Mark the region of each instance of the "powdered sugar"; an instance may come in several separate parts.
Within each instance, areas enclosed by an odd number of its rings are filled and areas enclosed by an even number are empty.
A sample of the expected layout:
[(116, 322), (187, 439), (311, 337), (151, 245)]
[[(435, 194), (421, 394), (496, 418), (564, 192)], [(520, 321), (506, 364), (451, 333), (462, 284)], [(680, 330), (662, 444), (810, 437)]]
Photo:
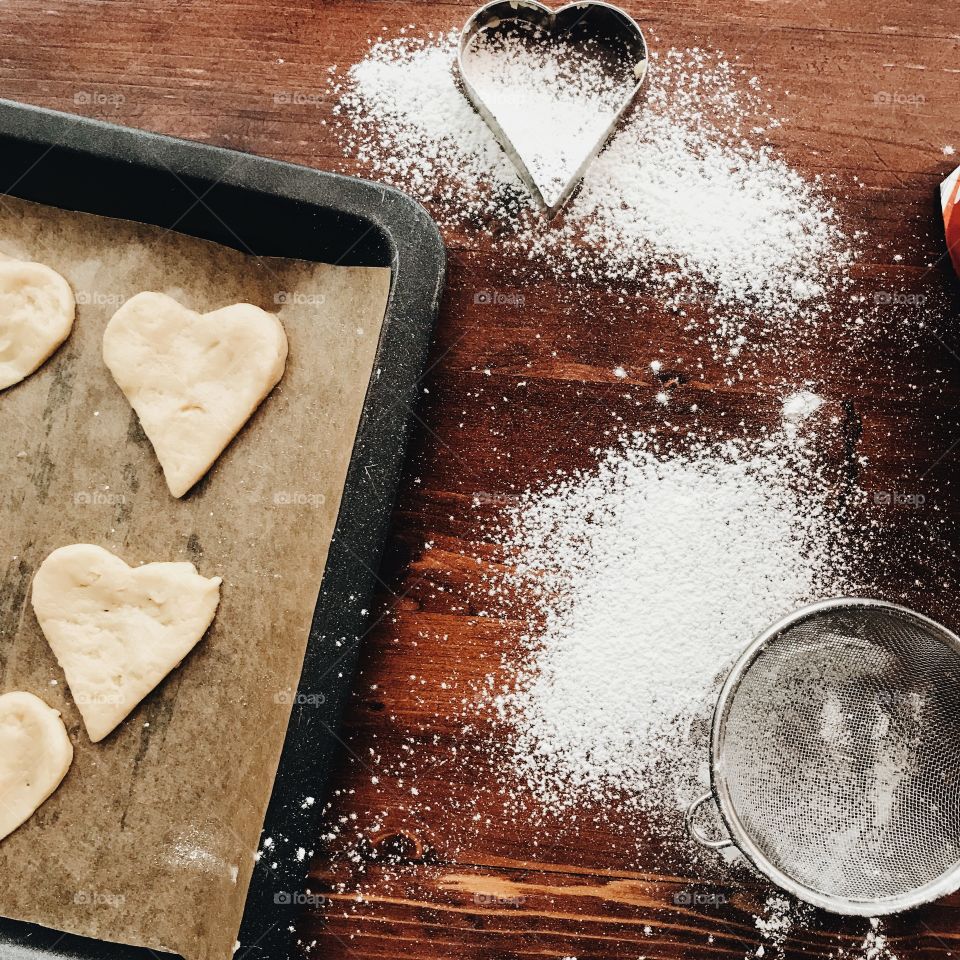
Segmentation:
[[(649, 262), (668, 263), (678, 271), (667, 280), (684, 287), (683, 278), (701, 278), (705, 287), (694, 282), (686, 293), (706, 297), (710, 291), (724, 307), (742, 304), (792, 315), (822, 298), (841, 277), (849, 255), (839, 249), (842, 241), (833, 210), (807, 181), (765, 147), (735, 142), (728, 127), (721, 130), (702, 110), (703, 85), (680, 53), (670, 56), (666, 73), (651, 89), (645, 105), (597, 160), (574, 204), (573, 216), (581, 222), (587, 242), (613, 256), (607, 263), (608, 278), (638, 279)], [(730, 97), (731, 74), (722, 67), (708, 79)]]
[(896, 954), (891, 950), (879, 919), (872, 918), (861, 949), (864, 960), (897, 960)]
[(755, 915), (754, 923), (763, 940), (754, 952), (754, 956), (761, 957), (771, 953), (775, 956), (782, 956), (784, 945), (794, 928), (798, 912), (811, 913), (810, 908), (805, 905), (799, 905), (781, 894), (772, 894), (765, 900), (763, 913)]
[[(420, 197), (447, 229), (495, 229), (503, 250), (530, 269), (562, 275), (568, 286), (602, 284), (627, 296), (650, 292), (684, 316), (691, 300), (706, 309), (718, 340), (733, 346), (746, 330), (814, 323), (829, 291), (846, 284), (854, 250), (821, 183), (797, 174), (764, 140), (781, 122), (770, 116), (759, 83), (720, 55), (696, 49), (653, 55), (649, 85), (638, 107), (587, 172), (582, 188), (560, 220), (544, 224), (491, 132), (458, 89), (454, 71), (455, 34), (425, 39), (402, 37), (378, 42), (337, 88), (345, 149), (375, 174)], [(535, 61), (522, 66), (540, 97), (588, 96), (596, 84), (557, 90), (547, 82), (555, 65)], [(562, 150), (555, 139), (541, 149)], [(490, 61), (488, 74), (503, 67)]]
[(335, 112), (347, 118), (345, 147), (374, 175), (403, 188), (423, 201), (433, 202), (437, 213), (447, 212), (446, 223), (450, 225), (455, 208), (463, 221), (479, 216), (492, 204), (491, 196), (504, 192), (521, 198), (525, 192), (513, 168), (482, 119), (469, 107), (454, 80), (453, 69), (456, 34), (450, 33), (435, 39), (398, 38), (375, 43), (366, 58), (350, 68)]
[(525, 596), (535, 596), (534, 630), (524, 637), (525, 659), (513, 672), (511, 688), (494, 699), (500, 717), (513, 730), (512, 761), (543, 805), (555, 808), (626, 794), (639, 806), (663, 803), (665, 783), (678, 784), (686, 795), (707, 754), (691, 746), (692, 726), (709, 712), (717, 678), (760, 630), (807, 599), (840, 591), (844, 576), (837, 520), (826, 511), (827, 486), (802, 453), (787, 450), (781, 437), (760, 444), (691, 442), (683, 452), (663, 453), (652, 436), (636, 433), (602, 457), (597, 468), (525, 496), (504, 539), (513, 565), (508, 579)]
[(784, 398), (782, 406), (782, 417), (785, 425), (795, 426), (812, 416), (823, 404), (823, 398), (807, 389), (803, 389), (795, 392)]

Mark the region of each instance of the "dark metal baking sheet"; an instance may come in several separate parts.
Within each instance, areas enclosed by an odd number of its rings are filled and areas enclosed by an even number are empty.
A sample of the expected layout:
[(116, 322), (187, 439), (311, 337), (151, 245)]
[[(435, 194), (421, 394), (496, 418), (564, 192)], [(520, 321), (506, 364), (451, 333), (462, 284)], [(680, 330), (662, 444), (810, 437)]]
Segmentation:
[[(372, 603), (347, 602), (349, 597), (373, 597), (408, 437), (410, 412), (415, 405), (443, 286), (446, 256), (438, 231), (422, 207), (396, 190), (356, 179), (0, 100), (0, 192), (53, 206), (158, 225), (262, 256), (290, 257), (337, 264), (392, 267), (391, 291), (375, 364), (378, 374), (369, 384), (311, 630), (301, 678), (264, 827), (265, 835), (312, 841), (335, 746), (335, 733), (355, 669), (357, 650)], [(309, 863), (283, 856), (273, 870), (265, 856), (256, 866), (247, 898), (237, 957), (281, 959), (294, 953), (289, 927), (301, 909), (289, 892), (304, 890)], [(0, 960), (158, 960), (153, 951), (76, 937), (0, 918)], [(305, 794), (318, 798), (313, 807), (302, 808)]]

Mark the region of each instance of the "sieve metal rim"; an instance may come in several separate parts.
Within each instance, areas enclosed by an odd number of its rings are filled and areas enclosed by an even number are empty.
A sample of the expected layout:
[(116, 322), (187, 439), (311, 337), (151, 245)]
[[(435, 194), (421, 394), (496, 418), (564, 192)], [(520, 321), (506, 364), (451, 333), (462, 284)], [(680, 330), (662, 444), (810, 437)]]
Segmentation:
[(724, 777), (722, 761), (725, 721), (733, 697), (742, 679), (760, 653), (786, 629), (831, 609), (869, 608), (886, 610), (919, 624), (960, 654), (960, 637), (941, 624), (906, 607), (875, 599), (848, 597), (840, 597), (821, 601), (804, 606), (779, 620), (757, 637), (744, 652), (732, 668), (721, 689), (714, 712), (711, 733), (711, 752), (710, 765), (711, 793), (698, 799), (688, 810), (688, 824), (694, 837), (706, 846), (717, 849), (730, 844), (725, 840), (705, 841), (693, 825), (692, 818), (697, 808), (709, 797), (714, 800), (729, 835), (729, 840), (760, 873), (797, 898), (833, 913), (871, 917), (904, 911), (960, 890), (960, 861), (932, 881), (903, 894), (882, 899), (862, 900), (824, 894), (797, 881), (770, 862), (741, 823)]

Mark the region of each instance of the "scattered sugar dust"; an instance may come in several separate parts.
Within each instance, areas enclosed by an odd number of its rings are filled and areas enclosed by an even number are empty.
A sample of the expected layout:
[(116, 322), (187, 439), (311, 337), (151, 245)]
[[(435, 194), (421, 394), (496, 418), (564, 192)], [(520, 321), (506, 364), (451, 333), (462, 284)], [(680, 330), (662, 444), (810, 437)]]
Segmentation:
[[(333, 81), (344, 151), (362, 167), (422, 200), (449, 232), (493, 233), (503, 254), (513, 255), (526, 280), (540, 272), (563, 278), (570, 297), (581, 286), (602, 287), (621, 296), (624, 308), (652, 294), (695, 330), (705, 314), (710, 336), (727, 347), (739, 347), (762, 332), (814, 325), (832, 292), (848, 287), (859, 238), (846, 235), (823, 180), (803, 178), (767, 144), (766, 134), (779, 126), (759, 82), (721, 54), (697, 48), (654, 53), (647, 85), (640, 102), (587, 173), (582, 188), (561, 218), (545, 224), (493, 135), (459, 90), (455, 70), (456, 32), (426, 37), (402, 36), (375, 42), (366, 57)], [(559, 150), (549, 110), (527, 111), (528, 136)], [(588, 73), (575, 89), (585, 125), (605, 88)], [(512, 73), (546, 81), (556, 68), (554, 55), (543, 53)], [(505, 69), (491, 57), (487, 73)], [(549, 82), (542, 83), (540, 95), (552, 95)], [(504, 83), (517, 78), (504, 75), (490, 82)]]
[(766, 899), (762, 913), (755, 915), (754, 924), (761, 937), (761, 942), (753, 953), (754, 957), (775, 956), (782, 956), (784, 947), (799, 918), (798, 913), (808, 914), (813, 912), (811, 908), (778, 894), (773, 894)]
[[(791, 936), (796, 930), (809, 927), (815, 920), (816, 911), (812, 906), (775, 892), (767, 897), (762, 909), (754, 918), (754, 924), (760, 936), (760, 942), (753, 951), (746, 954), (744, 959), (782, 960), (785, 954), (785, 948)], [(833, 960), (899, 960), (890, 947), (879, 918), (869, 918), (867, 929), (862, 942), (856, 950), (839, 948), (828, 955)]]
[(884, 931), (882, 921), (878, 918), (870, 918), (868, 927), (862, 943), (857, 949), (852, 950), (840, 949), (830, 954), (831, 960), (898, 960), (898, 956), (891, 947)]
[(870, 925), (861, 948), (864, 960), (897, 960), (897, 956), (891, 949), (878, 918), (871, 918)]

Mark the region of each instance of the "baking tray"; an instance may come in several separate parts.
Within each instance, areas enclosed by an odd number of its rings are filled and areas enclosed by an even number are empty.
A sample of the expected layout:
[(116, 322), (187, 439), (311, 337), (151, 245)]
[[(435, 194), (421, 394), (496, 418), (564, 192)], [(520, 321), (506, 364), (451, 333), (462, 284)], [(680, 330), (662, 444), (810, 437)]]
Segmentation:
[[(358, 596), (372, 601), (409, 433), (410, 411), (417, 400), (443, 284), (446, 254), (436, 227), (422, 207), (396, 190), (365, 181), (51, 111), (0, 99), (0, 193), (62, 208), (153, 224), (262, 256), (286, 257), (353, 266), (391, 266), (392, 282), (385, 320), (345, 483), (343, 497), (313, 619), (301, 676), (263, 832), (312, 846), (335, 745), (335, 733), (356, 666), (357, 651), (373, 602), (355, 603)], [(244, 913), (237, 957), (281, 959), (295, 953), (290, 927), (302, 909), (287, 892), (305, 889), (309, 862), (281, 856), (273, 870), (266, 855), (255, 866)], [(146, 960), (170, 954), (77, 937), (33, 925), (0, 919), (0, 960)], [(313, 807), (302, 808), (305, 794), (318, 798)]]

